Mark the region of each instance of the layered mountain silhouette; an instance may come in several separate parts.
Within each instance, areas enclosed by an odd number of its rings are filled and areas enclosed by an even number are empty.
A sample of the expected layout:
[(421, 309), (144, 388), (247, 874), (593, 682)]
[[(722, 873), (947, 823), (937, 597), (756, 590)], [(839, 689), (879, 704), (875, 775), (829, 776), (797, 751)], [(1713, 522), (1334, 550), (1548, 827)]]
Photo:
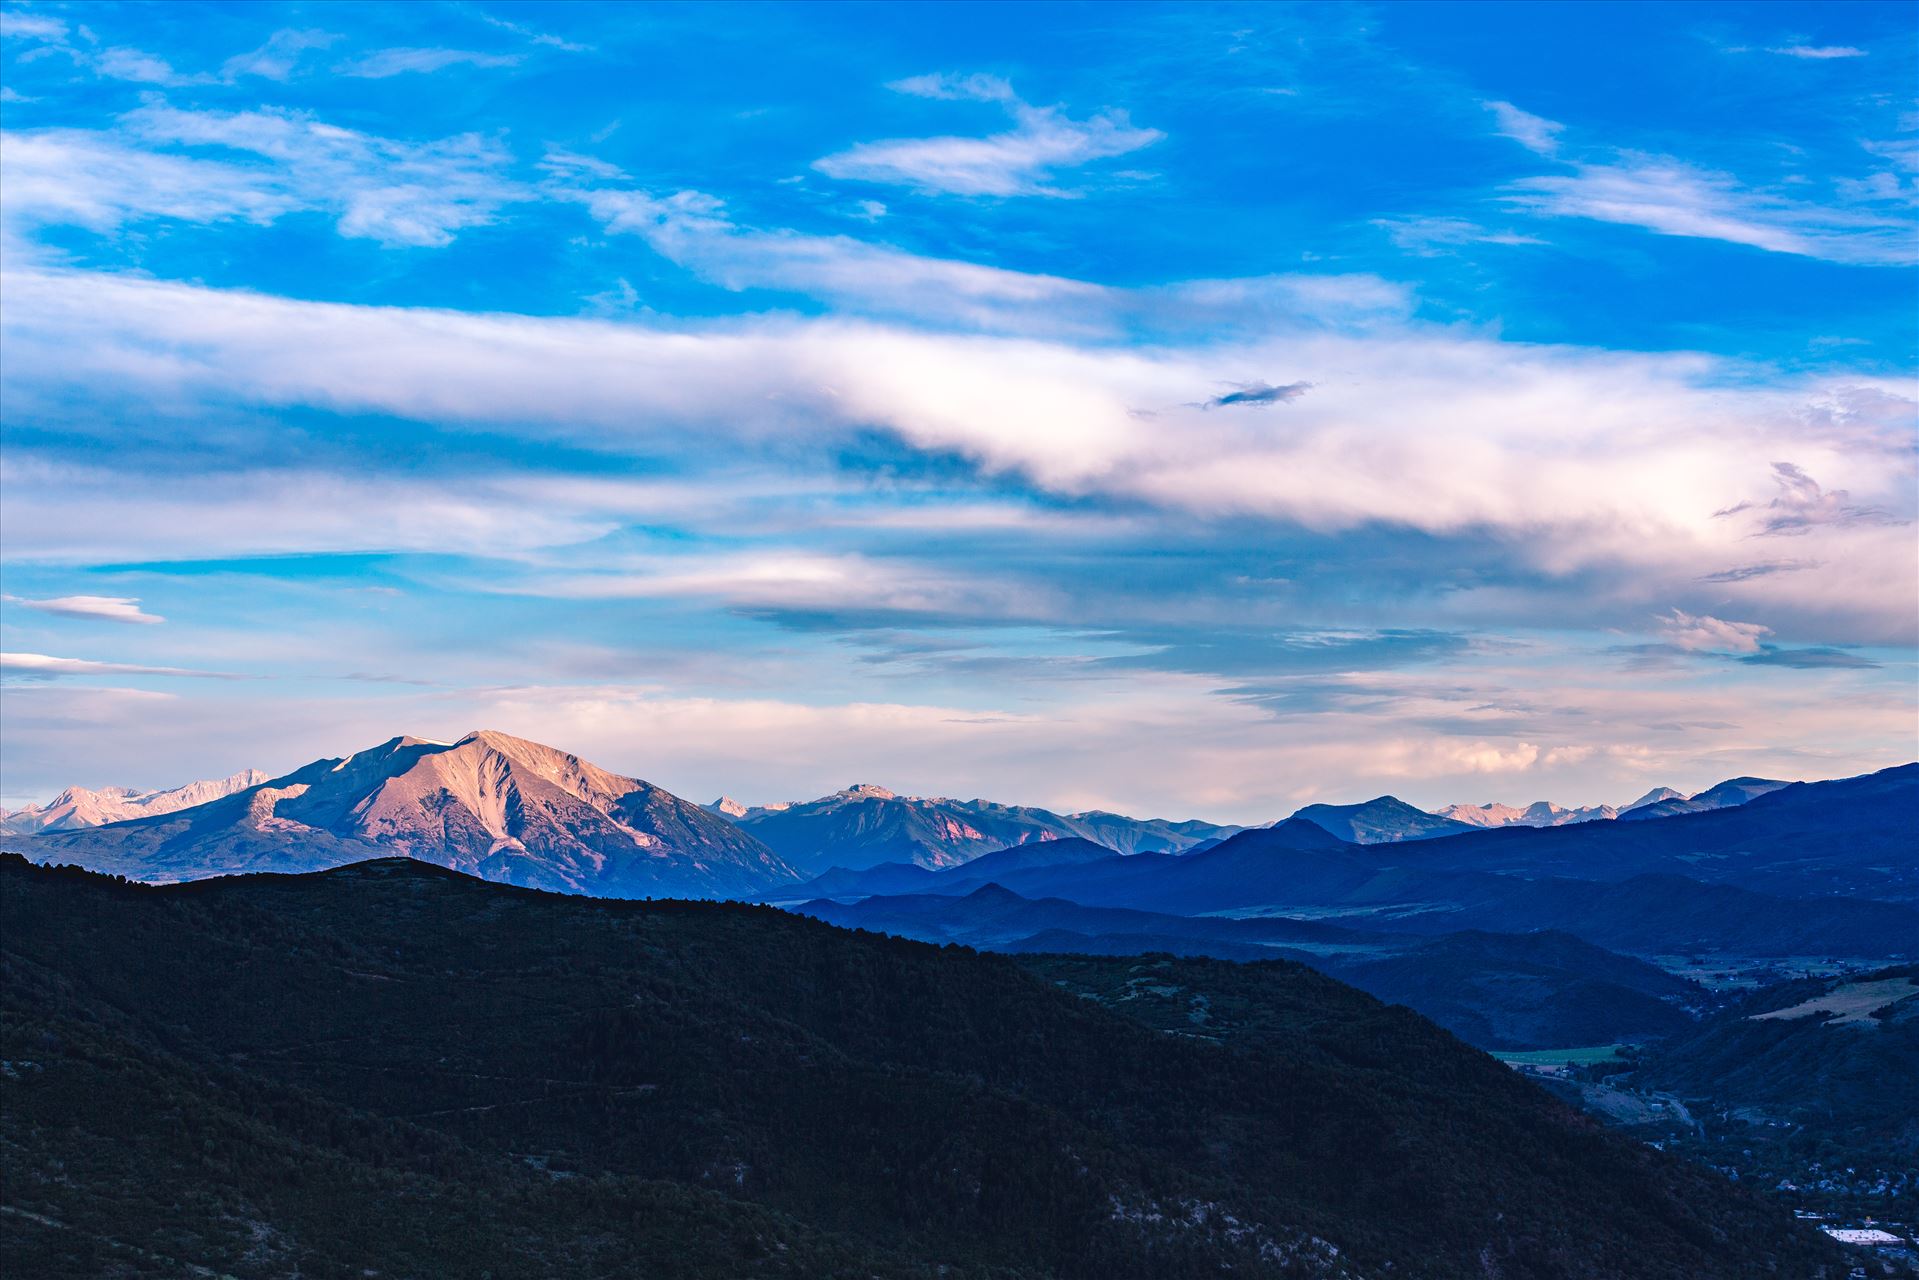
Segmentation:
[(1620, 815), (1628, 820), (1637, 821), (1739, 806), (1790, 784), (1781, 781), (1748, 777), (1741, 777), (1725, 781), (1685, 799), (1673, 794), (1654, 801), (1634, 806)]
[(1360, 844), (1369, 844), (1428, 839), (1463, 833), (1475, 829), (1470, 824), (1437, 814), (1428, 813), (1392, 796), (1381, 796), (1370, 801), (1348, 805), (1314, 804), (1298, 810), (1292, 817), (1318, 826), (1345, 841)]
[[(1737, 808), (1642, 823), (1593, 822), (1546, 829), (1514, 828), (1443, 838), (1359, 846), (1302, 817), (1246, 831), (1186, 854), (1107, 855), (1080, 846), (1070, 858), (1046, 859), (1046, 845), (1025, 846), (936, 871), (904, 864), (833, 872), (771, 895), (782, 902), (908, 895), (957, 898), (992, 883), (1028, 899), (1156, 913), (1150, 929), (1173, 950), (1243, 958), (1239, 940), (1170, 925), (1163, 917), (1310, 913), (1358, 931), (1436, 935), (1472, 930), (1512, 933), (1557, 929), (1609, 950), (1670, 955), (1692, 950), (1753, 956), (1895, 957), (1919, 952), (1919, 922), (1911, 830), (1919, 805), (1919, 765), (1860, 778), (1785, 788)], [(1092, 938), (1109, 931), (1058, 918), (1044, 927)], [(920, 937), (960, 938), (965, 931), (914, 932)]]
[(1622, 821), (1583, 823), (1556, 829), (1509, 828), (1405, 845), (1393, 855), (1404, 865), (1433, 869), (1489, 871), (1533, 877), (1621, 880), (1644, 874), (1682, 876), (1774, 895), (1851, 896), (1919, 903), (1919, 858), (1915, 858), (1915, 820), (1919, 815), (1919, 764), (1907, 764), (1858, 777), (1824, 782), (1782, 784), (1739, 778), (1701, 795), (1748, 798), (1705, 810), (1630, 820), (1638, 813), (1659, 809), (1658, 803), (1622, 816)]
[(1689, 797), (1668, 787), (1655, 788), (1623, 808), (1606, 805), (1567, 807), (1543, 800), (1521, 807), (1499, 804), (1453, 804), (1428, 813), (1390, 795), (1360, 804), (1307, 806), (1294, 815), (1317, 823), (1343, 839), (1362, 844), (1386, 843), (1463, 834), (1469, 829), (1489, 829), (1516, 826), (1540, 828), (1619, 819), (1639, 821), (1737, 806), (1788, 784), (1778, 781), (1746, 777), (1731, 779)]
[[(1064, 952), (1118, 956), (1163, 952), (1243, 961), (1281, 957), (1306, 964), (1418, 1011), (1481, 1047), (1510, 1050), (1660, 1037), (1690, 1025), (1685, 1003), (1701, 994), (1694, 986), (1632, 956), (1689, 952), (1874, 957), (1908, 954), (1919, 945), (1919, 911), (1900, 904), (1835, 899), (1801, 902), (1658, 875), (1605, 885), (1564, 879), (1530, 880), (1477, 873), (1446, 875), (1368, 866), (1359, 847), (1303, 849), (1249, 831), (1208, 866), (1209, 855), (1119, 857), (1066, 870), (1111, 872), (1095, 892), (1085, 883), (1066, 889), (1080, 899), (1132, 905), (1095, 905), (1045, 893), (1060, 881), (1033, 870), (969, 890), (964, 867), (931, 874), (920, 891), (847, 900), (819, 899), (792, 908), (835, 924), (926, 941), (1021, 953)], [(1198, 913), (1218, 901), (1245, 903), (1247, 897), (1269, 900), (1259, 914), (1232, 916)], [(1306, 920), (1272, 913), (1281, 910), (1313, 912)]]
[(269, 776), (261, 770), (246, 770), (222, 779), (198, 781), (163, 790), (143, 791), (134, 788), (110, 787), (94, 790), (81, 787), (67, 788), (47, 804), (0, 812), (0, 836), (96, 827), (109, 823), (174, 812), (214, 800), (267, 781)]
[(954, 866), (934, 869), (911, 863), (884, 863), (861, 870), (837, 866), (801, 884), (779, 890), (780, 901), (917, 892), (960, 893), (1023, 872), (1070, 867), (1125, 856), (1107, 846), (1079, 837), (1067, 837), (1014, 846), (981, 855)]
[(1121, 853), (1176, 850), (1240, 829), (1197, 821), (1138, 819), (1102, 812), (1062, 815), (1043, 809), (972, 800), (903, 796), (876, 785), (860, 784), (814, 801), (749, 808), (723, 798), (712, 806), (795, 865), (812, 874), (836, 867), (857, 870), (885, 863), (904, 863), (931, 868), (955, 866), (984, 853), (1019, 844), (1073, 838), (1090, 840)]
[(157, 883), (239, 871), (308, 871), (395, 853), (507, 883), (600, 896), (741, 896), (797, 875), (776, 853), (731, 823), (644, 781), (620, 776), (554, 748), (493, 731), (476, 731), (451, 744), (401, 737), (342, 759), (326, 759), (189, 809), (87, 829), (39, 834), (22, 847), (39, 860), (69, 862)]

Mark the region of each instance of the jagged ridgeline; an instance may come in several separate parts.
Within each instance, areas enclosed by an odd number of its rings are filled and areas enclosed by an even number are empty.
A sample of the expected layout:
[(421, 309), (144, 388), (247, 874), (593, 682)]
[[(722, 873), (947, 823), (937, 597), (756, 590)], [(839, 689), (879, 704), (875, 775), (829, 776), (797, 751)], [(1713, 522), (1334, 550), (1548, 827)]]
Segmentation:
[(11, 841), (41, 862), (72, 862), (149, 881), (185, 880), (231, 872), (300, 872), (398, 853), (507, 883), (604, 896), (735, 896), (797, 876), (772, 850), (728, 821), (645, 781), (617, 775), (564, 751), (495, 731), (477, 730), (450, 744), (402, 736), (343, 758), (328, 758), (191, 807), (87, 829), (50, 831)]
[(588, 899), (485, 883), (417, 861), (389, 858), (307, 876), (259, 876), (150, 887), (0, 859), (5, 1071), (0, 1073), (5, 1249), (12, 1275), (458, 1276), (1155, 1277), (1804, 1277), (1844, 1275), (1833, 1245), (1713, 1175), (1606, 1132), (1428, 1022), (1298, 966), (1076, 957), (1053, 964), (859, 934), (761, 907)]

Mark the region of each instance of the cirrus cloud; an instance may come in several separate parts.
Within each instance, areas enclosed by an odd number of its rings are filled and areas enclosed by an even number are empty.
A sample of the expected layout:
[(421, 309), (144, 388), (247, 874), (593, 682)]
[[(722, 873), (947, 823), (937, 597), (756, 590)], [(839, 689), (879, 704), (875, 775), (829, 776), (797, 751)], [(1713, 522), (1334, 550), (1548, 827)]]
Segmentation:
[(79, 595), (42, 599), (26, 599), (10, 595), (0, 598), (29, 609), (58, 616), (102, 620), (128, 624), (149, 625), (163, 623), (166, 619), (143, 611), (137, 598)]
[(1109, 109), (1077, 121), (1059, 107), (1036, 107), (1019, 98), (1006, 80), (990, 76), (927, 75), (894, 82), (887, 87), (908, 95), (945, 100), (968, 100), (1000, 104), (1013, 117), (1014, 129), (984, 137), (942, 136), (861, 143), (817, 160), (812, 167), (830, 177), (911, 187), (924, 193), (972, 196), (1061, 196), (1071, 194), (1051, 184), (1056, 172), (1133, 152), (1163, 139), (1161, 131), (1134, 127), (1123, 111)]

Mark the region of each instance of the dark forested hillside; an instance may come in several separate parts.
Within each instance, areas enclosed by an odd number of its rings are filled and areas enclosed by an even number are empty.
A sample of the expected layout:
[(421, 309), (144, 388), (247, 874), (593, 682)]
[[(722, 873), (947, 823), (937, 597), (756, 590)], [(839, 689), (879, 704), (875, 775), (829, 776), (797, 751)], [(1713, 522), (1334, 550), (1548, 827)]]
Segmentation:
[(857, 934), (767, 909), (714, 904), (610, 902), (486, 884), (415, 861), (388, 859), (303, 877), (259, 876), (153, 889), (0, 859), (6, 1067), (0, 1080), (8, 1274), (482, 1275), (1087, 1276), (1739, 1277), (1841, 1275), (1821, 1238), (1703, 1171), (1608, 1133), (1427, 1022), (1295, 965), (1205, 962), (1214, 1017), (1258, 1025), (1259, 1036), (1207, 1037), (1207, 1006), (1181, 1005), (1184, 1025), (1144, 1026), (1093, 990), (1157, 989), (1135, 960), (1072, 957), (1079, 983), (1032, 973), (1015, 959)]
[(1463, 932), (1390, 957), (1341, 964), (1330, 972), (1390, 1002), (1408, 1005), (1474, 1044), (1492, 1049), (1526, 1049), (1647, 1040), (1691, 1029), (1685, 1005), (1703, 1000), (1703, 990), (1642, 961), (1606, 952), (1566, 933), (1546, 932), (1522, 935)]
[(1758, 991), (1700, 1025), (1646, 1050), (1633, 1061), (1635, 1083), (1741, 1115), (1764, 1127), (1802, 1130), (1851, 1151), (1880, 1150), (1911, 1168), (1919, 1167), (1919, 966), (1909, 965), (1872, 972), (1788, 982)]

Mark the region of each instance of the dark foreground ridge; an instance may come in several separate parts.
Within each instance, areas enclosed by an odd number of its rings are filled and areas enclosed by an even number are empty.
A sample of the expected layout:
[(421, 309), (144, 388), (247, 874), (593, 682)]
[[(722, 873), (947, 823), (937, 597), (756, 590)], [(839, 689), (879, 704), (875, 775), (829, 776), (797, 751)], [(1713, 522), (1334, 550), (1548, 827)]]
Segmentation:
[(8, 1275), (479, 1276), (1199, 1277), (1210, 1276), (1783, 1278), (1844, 1275), (1833, 1245), (1710, 1173), (1609, 1133), (1419, 1017), (1288, 962), (1188, 964), (1235, 980), (1222, 1014), (1260, 1034), (1208, 1039), (1203, 1005), (1183, 1010), (1184, 1028), (1124, 1017), (1126, 984), (1154, 982), (1134, 958), (1017, 959), (855, 933), (769, 909), (724, 904), (593, 900), (489, 884), (416, 861), (388, 858), (304, 876), (252, 876), (157, 888), (0, 857), (4, 1262)]

